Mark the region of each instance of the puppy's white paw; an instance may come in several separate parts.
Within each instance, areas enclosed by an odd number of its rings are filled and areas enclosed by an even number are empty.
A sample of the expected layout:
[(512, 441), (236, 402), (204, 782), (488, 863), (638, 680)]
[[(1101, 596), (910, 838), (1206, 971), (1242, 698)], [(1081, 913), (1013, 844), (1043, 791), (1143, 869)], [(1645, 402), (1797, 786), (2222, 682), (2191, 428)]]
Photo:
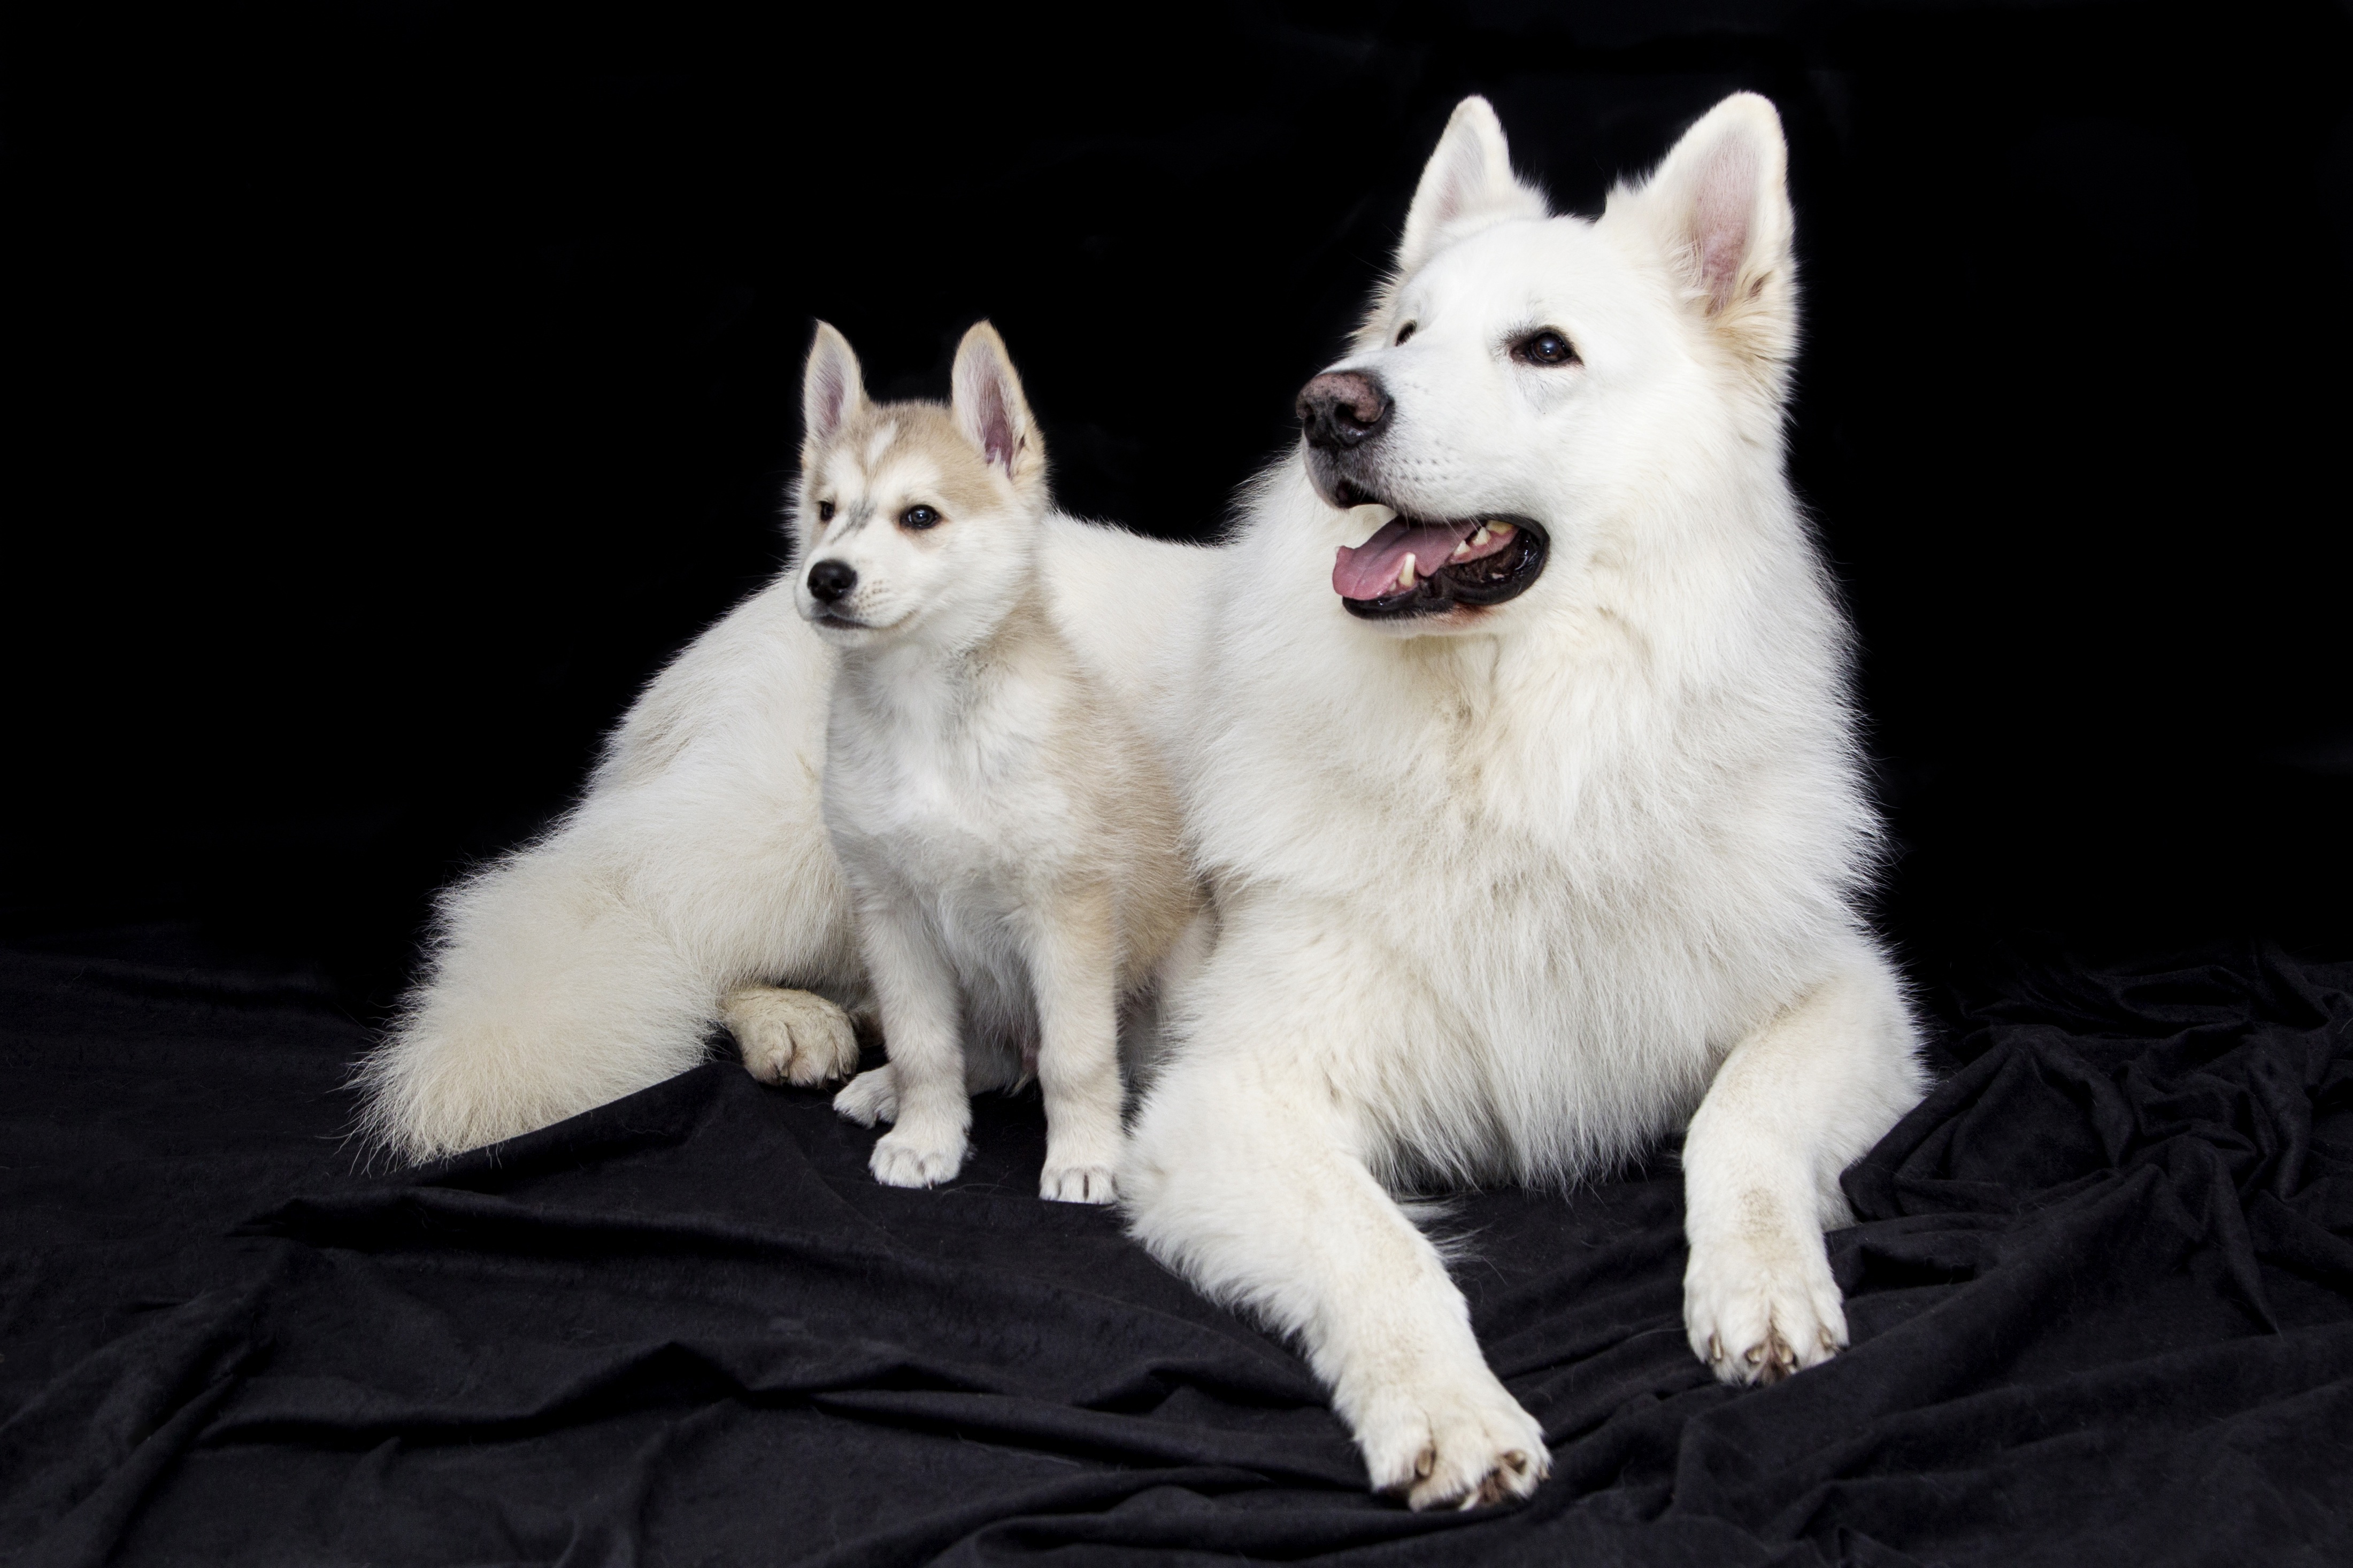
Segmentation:
[(1464, 1509), (1529, 1496), (1549, 1470), (1551, 1457), (1541, 1427), (1482, 1363), (1475, 1376), (1382, 1388), (1367, 1402), (1355, 1433), (1376, 1491), (1402, 1494), (1414, 1510), (1449, 1505)]
[(1105, 1205), (1117, 1200), (1117, 1191), (1114, 1172), (1109, 1163), (1059, 1165), (1050, 1161), (1041, 1175), (1040, 1196), (1046, 1200)]
[[(1684, 1313), (1690, 1344), (1720, 1380), (1736, 1384), (1769, 1384), (1829, 1359), (1849, 1343), (1842, 1305), (1820, 1234), (1776, 1222), (1750, 1223), (1735, 1235), (1694, 1242), (1685, 1281)], [(1752, 1205), (1748, 1212), (1755, 1217), (1763, 1205)]]
[(968, 1147), (965, 1133), (949, 1129), (932, 1131), (913, 1129), (902, 1125), (878, 1141), (870, 1161), (870, 1167), (880, 1183), (899, 1187), (930, 1187), (952, 1180), (959, 1171)]
[(736, 1039), (746, 1068), (763, 1083), (812, 1087), (847, 1076), (855, 1069), (860, 1051), (849, 1015), (832, 1001), (808, 992), (754, 984), (733, 990), (722, 1001), (722, 1017)]
[(869, 1128), (880, 1121), (890, 1122), (898, 1120), (899, 1101), (896, 1078), (892, 1067), (888, 1064), (858, 1075), (836, 1095), (832, 1103), (839, 1115)]

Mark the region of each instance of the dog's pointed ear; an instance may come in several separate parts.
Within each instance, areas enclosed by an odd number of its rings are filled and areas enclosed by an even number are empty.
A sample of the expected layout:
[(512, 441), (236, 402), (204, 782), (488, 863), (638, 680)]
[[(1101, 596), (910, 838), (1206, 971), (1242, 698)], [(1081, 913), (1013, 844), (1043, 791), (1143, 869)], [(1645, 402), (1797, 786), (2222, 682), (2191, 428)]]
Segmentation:
[(1399, 278), (1410, 277), (1445, 243), (1500, 221), (1514, 218), (1545, 218), (1550, 211), (1542, 194), (1513, 174), (1504, 132), (1491, 104), (1482, 97), (1473, 95), (1458, 103), (1421, 174), (1409, 214), (1395, 265)]
[(828, 322), (818, 320), (805, 368), (803, 396), (804, 429), (804, 458), (811, 456), (839, 435), (843, 426), (863, 407), (866, 400), (860, 364), (847, 339)]
[(1044, 447), (1004, 342), (991, 324), (985, 321), (973, 324), (959, 344), (952, 374), (951, 416), (964, 436), (1018, 487), (1026, 491), (1043, 480)]
[(1646, 229), (1694, 308), (1738, 351), (1761, 360), (1786, 361), (1795, 347), (1794, 216), (1787, 188), (1787, 147), (1780, 121), (1772, 103), (1759, 95), (1742, 91), (1721, 100), (1681, 138), (1647, 182), (1612, 191), (1605, 221), (1630, 220)]

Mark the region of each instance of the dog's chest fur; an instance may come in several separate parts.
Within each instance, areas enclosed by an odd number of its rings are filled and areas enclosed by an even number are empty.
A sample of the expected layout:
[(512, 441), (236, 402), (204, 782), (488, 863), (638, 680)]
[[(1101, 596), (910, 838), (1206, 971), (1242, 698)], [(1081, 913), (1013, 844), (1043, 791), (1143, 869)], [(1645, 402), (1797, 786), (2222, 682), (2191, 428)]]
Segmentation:
[[(1395, 1143), (1450, 1175), (1536, 1175), (1589, 1168), (1660, 1133), (1695, 1103), (1723, 1050), (1816, 979), (1817, 955), (1851, 928), (1846, 899), (1867, 852), (1869, 820), (1852, 775), (1826, 605), (1794, 552), (1762, 593), (1727, 583), (1700, 612), (1663, 594), (1569, 595), (1566, 574), (1542, 612), (1504, 642), (1377, 643), (1309, 596), (1305, 519), (1277, 516), (1240, 544), (1198, 679), (1223, 700), (1201, 705), (1189, 763), (1190, 828), (1208, 871), (1232, 889), (1227, 937), (1288, 951), (1307, 932), (1349, 930), (1356, 951), (1330, 989), (1414, 997), (1420, 1013), (1397, 1027), (1371, 1026), (1333, 1055), (1326, 1070), (1378, 1081), (1360, 1098), (1398, 1113)], [(1695, 654), (1729, 627), (1730, 656)]]
[(869, 896), (891, 896), (921, 905), (944, 939), (958, 949), (998, 948), (996, 932), (1023, 908), (1048, 900), (1069, 875), (1075, 846), (1067, 827), (1083, 811), (1072, 790), (1080, 692), (1050, 648), (1005, 646), (938, 658), (915, 650), (846, 660), (831, 716), (824, 812), (847, 870)]

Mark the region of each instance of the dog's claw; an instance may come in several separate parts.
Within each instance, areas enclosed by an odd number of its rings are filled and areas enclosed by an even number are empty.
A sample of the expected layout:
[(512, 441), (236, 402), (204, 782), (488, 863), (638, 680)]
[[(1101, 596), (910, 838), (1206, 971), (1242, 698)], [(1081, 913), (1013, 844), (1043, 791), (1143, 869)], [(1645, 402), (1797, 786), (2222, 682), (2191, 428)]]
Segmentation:
[(850, 1017), (839, 1005), (815, 994), (776, 986), (749, 985), (732, 990), (722, 1002), (722, 1017), (736, 1039), (746, 1069), (762, 1083), (807, 1088), (845, 1078), (856, 1070), (859, 1050)]
[(1755, 1236), (1696, 1246), (1686, 1278), (1685, 1321), (1693, 1350), (1722, 1382), (1738, 1384), (1773, 1384), (1833, 1357), (1848, 1342), (1839, 1292), (1818, 1239), (1800, 1231), (1780, 1237), (1778, 1245), (1759, 1246)]

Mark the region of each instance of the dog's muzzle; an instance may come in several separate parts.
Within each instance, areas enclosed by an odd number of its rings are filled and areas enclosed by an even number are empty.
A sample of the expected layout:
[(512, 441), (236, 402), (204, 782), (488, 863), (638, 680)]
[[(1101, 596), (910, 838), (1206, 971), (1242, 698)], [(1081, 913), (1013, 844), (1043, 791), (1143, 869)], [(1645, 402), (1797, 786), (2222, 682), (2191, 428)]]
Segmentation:
[(1294, 404), (1307, 447), (1307, 464), (1312, 482), (1324, 498), (1343, 508), (1363, 504), (1374, 499), (1358, 470), (1360, 450), (1373, 444), (1390, 427), (1392, 405), (1383, 386), (1368, 374), (1354, 371), (1325, 372), (1310, 380)]
[(1548, 538), (1534, 519), (1510, 513), (1446, 521), (1415, 518), (1380, 495), (1375, 457), (1379, 438), (1392, 425), (1393, 403), (1378, 380), (1363, 371), (1326, 371), (1309, 381), (1297, 398), (1309, 476), (1320, 497), (1343, 510), (1374, 503), (1388, 507), (1395, 518), (1359, 546), (1340, 550), (1333, 583), (1349, 613), (1366, 619), (1405, 619), (1489, 607), (1516, 597), (1540, 576), (1548, 557)]

